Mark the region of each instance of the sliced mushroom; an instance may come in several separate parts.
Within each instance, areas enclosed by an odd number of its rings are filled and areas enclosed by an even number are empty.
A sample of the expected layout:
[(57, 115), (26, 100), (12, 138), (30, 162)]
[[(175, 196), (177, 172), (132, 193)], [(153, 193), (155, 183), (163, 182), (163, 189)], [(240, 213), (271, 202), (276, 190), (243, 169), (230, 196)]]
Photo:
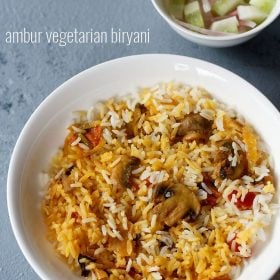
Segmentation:
[(138, 133), (138, 123), (140, 119), (142, 114), (146, 112), (146, 107), (142, 104), (137, 103), (137, 104), (135, 107), (132, 117), (132, 119), (127, 125), (126, 132), (127, 130), (127, 136), (128, 138), (132, 138), (136, 136)]
[(232, 141), (230, 140), (226, 140), (219, 143), (219, 149), (215, 157), (215, 168), (214, 177), (224, 179), (228, 178), (232, 180), (235, 180), (242, 177), (246, 172), (247, 170), (248, 164), (245, 152), (239, 150), (237, 162), (235, 166), (234, 167), (229, 159), (230, 156), (234, 157), (234, 151), (232, 145)]
[(179, 137), (184, 137), (182, 138), (188, 141), (198, 140), (205, 141), (209, 138), (209, 137), (211, 133), (212, 121), (206, 119), (201, 116), (201, 115), (197, 113), (193, 113), (186, 116), (179, 127), (176, 136)]
[(198, 215), (200, 211), (200, 204), (198, 199), (195, 194), (184, 185), (179, 183), (163, 183), (158, 185), (155, 193), (154, 200), (157, 205), (154, 207), (153, 211), (157, 216), (157, 221), (161, 227), (165, 225), (164, 224), (170, 227), (176, 224), (180, 219), (185, 218), (189, 220), (194, 220)]
[(85, 277), (89, 277), (88, 276), (90, 272), (90, 270), (87, 270), (86, 267), (90, 262), (94, 262), (95, 260), (91, 257), (83, 254), (79, 254), (78, 258), (78, 262), (80, 266), (81, 272), (81, 276)]
[(130, 188), (131, 184), (130, 180), (131, 180), (132, 171), (138, 167), (140, 163), (140, 159), (136, 157), (134, 157), (123, 155), (120, 162), (113, 168), (111, 178), (113, 182), (114, 185), (118, 188)]

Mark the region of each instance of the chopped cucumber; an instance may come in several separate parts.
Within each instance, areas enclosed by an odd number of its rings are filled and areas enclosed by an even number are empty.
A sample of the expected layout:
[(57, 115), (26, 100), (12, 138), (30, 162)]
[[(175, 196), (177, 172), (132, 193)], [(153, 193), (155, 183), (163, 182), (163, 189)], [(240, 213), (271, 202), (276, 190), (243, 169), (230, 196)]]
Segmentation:
[(259, 24), (267, 18), (267, 14), (262, 11), (258, 8), (254, 6), (238, 6), (237, 9), (238, 16), (240, 20), (246, 20), (253, 21), (258, 24)]
[(172, 15), (176, 18), (182, 20), (183, 18), (184, 8), (185, 4), (185, 0), (169, 0), (169, 10), (171, 14)]
[(203, 18), (198, 1), (194, 1), (196, 2), (192, 2), (186, 5), (185, 4), (184, 13), (185, 21), (190, 24), (203, 28), (205, 27)]
[(276, 0), (250, 0), (250, 4), (258, 8), (264, 12), (268, 14), (270, 13), (273, 8), (275, 4)]
[(237, 16), (232, 16), (234, 17), (231, 17), (213, 22), (210, 28), (211, 30), (216, 31), (228, 33), (238, 33), (238, 27), (239, 23), (236, 17)]
[(235, 9), (235, 8), (244, 1), (241, 0), (216, 0), (213, 5), (212, 7), (212, 11), (216, 14), (220, 16), (224, 16)]

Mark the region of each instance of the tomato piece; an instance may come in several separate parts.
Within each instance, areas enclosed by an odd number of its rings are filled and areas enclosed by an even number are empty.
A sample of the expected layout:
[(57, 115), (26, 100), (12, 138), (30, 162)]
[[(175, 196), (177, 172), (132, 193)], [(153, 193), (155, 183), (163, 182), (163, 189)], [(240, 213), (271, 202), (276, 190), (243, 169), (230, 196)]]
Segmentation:
[(99, 126), (96, 126), (92, 128), (85, 134), (86, 138), (90, 141), (93, 146), (94, 147), (95, 147), (99, 144), (102, 134), (102, 127), (98, 125)]
[[(235, 204), (238, 209), (243, 210), (251, 210), (253, 205), (253, 202), (256, 196), (256, 193), (252, 192), (248, 192), (245, 196), (244, 200), (242, 201), (241, 202), (241, 197), (237, 198)], [(228, 199), (231, 200), (233, 195), (237, 195), (237, 191), (235, 189), (233, 192), (228, 195)]]

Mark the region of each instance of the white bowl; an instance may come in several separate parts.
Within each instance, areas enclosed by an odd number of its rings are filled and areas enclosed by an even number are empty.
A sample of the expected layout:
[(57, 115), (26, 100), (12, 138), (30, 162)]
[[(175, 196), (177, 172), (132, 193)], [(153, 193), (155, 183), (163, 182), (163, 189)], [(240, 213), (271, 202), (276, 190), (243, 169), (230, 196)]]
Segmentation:
[(183, 27), (174, 21), (171, 17), (166, 8), (165, 4), (166, 0), (151, 0), (154, 6), (158, 12), (163, 18), (170, 26), (174, 30), (183, 37), (193, 42), (203, 45), (211, 47), (228, 47), (237, 45), (243, 43), (247, 41), (255, 36), (274, 21), (278, 17), (280, 13), (280, 0), (276, 0), (276, 4), (266, 20), (255, 28), (247, 32), (241, 34), (237, 34), (224, 36), (213, 36), (200, 34), (187, 29)]
[[(47, 97), (32, 115), (20, 134), (11, 159), (8, 176), (7, 190), (8, 208), (11, 222), (14, 233), (21, 250), (32, 267), (42, 279), (78, 279), (56, 255), (45, 236), (46, 232), (39, 207), (41, 201), (38, 175), (47, 168), (52, 155), (63, 142), (66, 133), (66, 129), (72, 119), (72, 111), (80, 109), (87, 109), (98, 101), (119, 94), (125, 94), (136, 91), (138, 87), (150, 86), (161, 81), (175, 80), (190, 84), (203, 86), (211, 92), (215, 98), (237, 109), (256, 129), (267, 144), (274, 158), (275, 166), (274, 172), (277, 178), (280, 174), (280, 147), (279, 143), (280, 115), (274, 106), (254, 87), (238, 76), (218, 66), (192, 58), (170, 55), (155, 55), (151, 54), (121, 58), (104, 63), (82, 72), (66, 82)], [(269, 279), (277, 269), (280, 263), (279, 239), (280, 233), (280, 217), (277, 216), (269, 234), (269, 240), (261, 245), (238, 280), (247, 280), (253, 276), (253, 280), (262, 280)], [(278, 190), (277, 195), (279, 200), (280, 193)]]

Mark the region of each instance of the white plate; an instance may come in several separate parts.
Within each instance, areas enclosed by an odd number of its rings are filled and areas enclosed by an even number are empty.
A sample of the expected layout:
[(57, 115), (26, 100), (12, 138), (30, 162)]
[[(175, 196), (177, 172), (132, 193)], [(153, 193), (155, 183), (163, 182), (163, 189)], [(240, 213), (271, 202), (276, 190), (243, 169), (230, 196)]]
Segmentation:
[[(12, 227), (18, 243), (28, 262), (42, 279), (77, 279), (64, 263), (56, 257), (52, 248), (45, 238), (45, 229), (39, 207), (41, 199), (39, 193), (39, 184), (38, 175), (42, 170), (46, 170), (52, 156), (63, 141), (66, 134), (66, 129), (72, 118), (72, 110), (87, 109), (98, 101), (113, 96), (137, 91), (138, 87), (150, 86), (162, 81), (177, 80), (188, 84), (202, 86), (212, 93), (214, 97), (236, 109), (252, 124), (267, 144), (275, 164), (274, 171), (277, 179), (280, 173), (280, 147), (279, 143), (280, 121), (280, 114), (272, 104), (254, 87), (238, 76), (222, 68), (200, 60), (186, 57), (170, 55), (156, 55), (152, 54), (121, 58), (98, 65), (79, 74), (66, 82), (45, 99), (30, 118), (20, 135), (12, 156), (9, 169), (7, 190), (8, 208)], [(245, 280), (249, 279), (260, 280), (269, 279), (277, 269), (280, 263), (279, 239), (280, 233), (280, 219), (278, 215), (273, 226), (268, 235), (268, 241), (256, 248), (249, 264), (238, 280)], [(279, 200), (279, 190), (277, 194)]]

